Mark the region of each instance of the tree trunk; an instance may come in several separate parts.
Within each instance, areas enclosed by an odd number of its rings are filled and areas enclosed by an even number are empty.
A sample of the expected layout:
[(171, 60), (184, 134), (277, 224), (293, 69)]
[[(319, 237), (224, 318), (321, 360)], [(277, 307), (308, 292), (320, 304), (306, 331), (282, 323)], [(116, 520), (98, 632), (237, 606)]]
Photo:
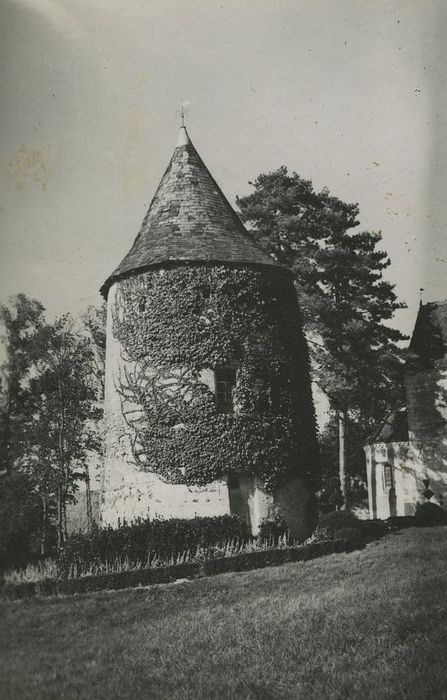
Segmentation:
[(92, 505), (91, 496), (90, 478), (89, 473), (89, 469), (88, 465), (85, 465), (85, 477), (86, 499), (87, 523), (87, 529), (89, 533), (92, 531), (93, 525)]
[(42, 556), (46, 555), (47, 530), (47, 500), (45, 494), (42, 494), (42, 526), (41, 539), (40, 552)]
[(347, 480), (346, 475), (345, 444), (345, 415), (344, 411), (338, 411), (339, 433), (339, 469), (340, 487), (344, 502), (342, 506), (342, 510), (348, 510)]
[(57, 512), (57, 536), (58, 550), (61, 549), (64, 542), (63, 514), (63, 492), (62, 485), (59, 485), (58, 489)]
[(64, 489), (64, 494), (62, 506), (62, 515), (63, 535), (63, 539), (64, 543), (66, 541), (68, 537), (67, 524), (66, 503), (66, 493)]
[(65, 408), (63, 388), (60, 375), (59, 373), (58, 378), (58, 389), (60, 405), (60, 420), (58, 434), (59, 465), (62, 482), (59, 489), (58, 500), (58, 546), (62, 546), (67, 537), (66, 502), (67, 494), (69, 467), (67, 463), (64, 449), (65, 427)]

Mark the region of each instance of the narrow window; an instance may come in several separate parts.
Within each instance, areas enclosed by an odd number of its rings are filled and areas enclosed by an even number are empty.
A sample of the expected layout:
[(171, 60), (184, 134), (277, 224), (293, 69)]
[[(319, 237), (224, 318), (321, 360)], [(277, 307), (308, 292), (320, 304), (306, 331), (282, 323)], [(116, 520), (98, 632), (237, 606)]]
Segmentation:
[(391, 464), (386, 462), (383, 466), (383, 475), (384, 489), (388, 489), (393, 487), (392, 468)]
[(210, 287), (207, 285), (202, 285), (200, 288), (200, 294), (202, 298), (202, 299), (206, 300), (210, 298), (211, 290), (210, 292)]
[(225, 368), (215, 369), (215, 386), (216, 406), (219, 413), (225, 413), (230, 414), (234, 412), (233, 397), (233, 392), (236, 382), (236, 369), (227, 367)]

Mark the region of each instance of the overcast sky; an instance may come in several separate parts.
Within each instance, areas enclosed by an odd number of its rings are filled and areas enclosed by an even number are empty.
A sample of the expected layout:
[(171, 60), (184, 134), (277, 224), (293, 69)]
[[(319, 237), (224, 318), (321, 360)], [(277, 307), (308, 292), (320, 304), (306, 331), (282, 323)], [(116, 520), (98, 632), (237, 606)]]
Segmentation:
[(177, 113), (182, 101), (190, 102), (187, 126), (195, 146), (230, 200), (250, 190), (248, 181), (283, 164), (346, 201), (359, 201), (362, 228), (383, 231), (383, 246), (393, 259), (387, 274), (409, 307), (396, 321), (404, 331), (412, 331), (421, 286), (426, 301), (446, 298), (447, 220), (446, 163), (447, 139), (446, 34), (447, 4), (442, 0), (277, 0), (8, 0), (1, 5), (1, 232), (0, 300), (20, 291), (40, 299), (51, 314), (80, 311), (100, 301), (98, 289), (130, 247), (156, 187), (172, 154), (179, 125)]

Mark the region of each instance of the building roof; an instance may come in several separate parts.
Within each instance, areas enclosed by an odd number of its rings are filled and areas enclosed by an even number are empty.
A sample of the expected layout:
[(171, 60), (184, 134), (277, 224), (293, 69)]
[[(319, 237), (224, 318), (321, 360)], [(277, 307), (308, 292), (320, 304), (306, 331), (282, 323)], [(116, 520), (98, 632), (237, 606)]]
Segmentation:
[(405, 408), (389, 414), (373, 435), (367, 440), (367, 444), (382, 443), (407, 442), (409, 441), (408, 424), (407, 409)]
[(152, 200), (139, 232), (129, 252), (102, 287), (101, 291), (105, 296), (112, 283), (123, 276), (160, 264), (180, 261), (233, 263), (281, 267), (250, 236), (199, 156), (190, 139), (185, 127), (182, 127), (177, 145), (167, 169)]
[(439, 301), (420, 305), (408, 352), (407, 367), (409, 371), (433, 367), (434, 364), (445, 358), (447, 354), (447, 301)]

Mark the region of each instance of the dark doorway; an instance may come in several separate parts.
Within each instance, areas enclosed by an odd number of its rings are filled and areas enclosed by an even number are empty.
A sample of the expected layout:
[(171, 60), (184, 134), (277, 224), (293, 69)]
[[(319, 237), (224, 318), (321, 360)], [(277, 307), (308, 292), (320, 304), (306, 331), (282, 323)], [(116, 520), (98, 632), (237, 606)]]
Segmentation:
[(229, 496), (230, 514), (238, 516), (246, 522), (251, 528), (251, 523), (249, 505), (249, 496), (253, 494), (253, 478), (247, 475), (242, 475), (231, 473), (229, 473), (227, 480)]

